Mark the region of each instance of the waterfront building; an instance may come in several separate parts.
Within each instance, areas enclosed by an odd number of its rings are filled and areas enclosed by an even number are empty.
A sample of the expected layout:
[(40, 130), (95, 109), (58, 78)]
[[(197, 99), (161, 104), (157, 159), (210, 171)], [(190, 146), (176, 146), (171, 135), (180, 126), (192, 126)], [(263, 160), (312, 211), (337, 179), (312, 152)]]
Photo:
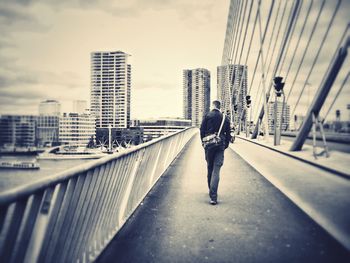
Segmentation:
[(87, 146), (88, 142), (89, 142), (91, 137), (95, 135), (95, 119), (92, 115), (88, 114), (69, 113), (65, 113), (61, 116), (59, 126), (59, 140), (61, 144), (68, 144), (82, 146)]
[(134, 120), (132, 121), (132, 125), (136, 127), (141, 127), (143, 130), (143, 141), (149, 141), (156, 138), (173, 133), (186, 128), (192, 126), (191, 121), (192, 120), (188, 120), (180, 118), (161, 118), (159, 119), (152, 119), (138, 120)]
[(202, 68), (198, 68), (191, 70), (183, 70), (183, 117), (188, 120), (192, 120), (192, 125), (199, 127), (205, 114), (209, 112), (210, 108), (210, 71), (206, 69)]
[(44, 116), (60, 116), (61, 112), (61, 104), (56, 100), (51, 100), (50, 99), (40, 102), (39, 107), (39, 115)]
[(0, 115), (0, 147), (32, 147), (36, 145), (36, 126), (37, 116), (31, 115)]
[(130, 55), (121, 51), (107, 51), (103, 52), (91, 52), (91, 99), (90, 103), (91, 113), (96, 117), (96, 129), (100, 129), (107, 128), (111, 125), (113, 129), (121, 129), (128, 128), (130, 124), (130, 110), (131, 88), (131, 66), (129, 62), (129, 57)]
[(58, 116), (50, 116), (40, 115), (37, 117), (36, 130), (36, 145), (40, 147), (57, 145), (59, 142), (59, 125), (60, 117)]

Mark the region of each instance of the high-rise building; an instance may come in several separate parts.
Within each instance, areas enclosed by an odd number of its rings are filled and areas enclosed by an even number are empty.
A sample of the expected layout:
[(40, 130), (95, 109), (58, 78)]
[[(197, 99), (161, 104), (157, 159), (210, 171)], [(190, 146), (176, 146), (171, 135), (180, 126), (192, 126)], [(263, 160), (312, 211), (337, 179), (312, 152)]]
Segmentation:
[(88, 108), (87, 105), (87, 101), (85, 100), (74, 100), (73, 103), (73, 112), (76, 113), (81, 114), (86, 113)]
[[(277, 104), (277, 125), (281, 125), (281, 116), (282, 114), (282, 131), (289, 130), (290, 128), (290, 107), (288, 104), (284, 103), (283, 112), (281, 115), (282, 110), (283, 102), (278, 101)], [(275, 121), (274, 117), (275, 115), (275, 102), (271, 101), (268, 104), (268, 119), (269, 131), (272, 132), (274, 131), (274, 127)]]
[(209, 113), (210, 103), (210, 71), (206, 69), (202, 68), (190, 70), (184, 70), (183, 73), (183, 117), (192, 121), (192, 125), (198, 127), (201, 123), (203, 118), (208, 111)]
[(61, 104), (56, 100), (46, 100), (39, 103), (39, 115), (46, 116), (60, 116), (61, 106)]
[(31, 115), (2, 115), (0, 118), (0, 146), (3, 147), (31, 147), (35, 146), (36, 136), (36, 126), (37, 116)]
[(88, 114), (69, 113), (65, 113), (61, 116), (59, 126), (59, 141), (63, 144), (69, 144), (81, 146), (87, 146), (88, 143), (91, 137), (95, 135), (95, 119), (92, 115)]
[(112, 128), (119, 129), (128, 128), (130, 120), (131, 80), (131, 66), (128, 61), (130, 55), (121, 51), (108, 51), (104, 52), (91, 52), (91, 99), (90, 104), (91, 112), (96, 118), (96, 129), (103, 129), (107, 128), (111, 125)]
[[(231, 117), (231, 120), (237, 125), (240, 120), (245, 122), (247, 119), (247, 114), (245, 110), (246, 103), (247, 87), (247, 66), (230, 64), (228, 65), (217, 66), (217, 98), (221, 101), (222, 105), (222, 110)], [(236, 112), (234, 109), (236, 106)]]

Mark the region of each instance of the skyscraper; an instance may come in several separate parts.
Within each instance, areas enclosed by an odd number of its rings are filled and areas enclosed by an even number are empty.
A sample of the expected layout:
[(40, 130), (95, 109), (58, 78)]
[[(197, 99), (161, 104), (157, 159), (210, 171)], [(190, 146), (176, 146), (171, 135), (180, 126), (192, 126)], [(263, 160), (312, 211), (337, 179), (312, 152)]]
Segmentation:
[(192, 126), (200, 126), (202, 120), (206, 113), (209, 112), (210, 104), (210, 71), (206, 69), (202, 68), (190, 70), (183, 70), (183, 112), (184, 118), (192, 120)]
[(121, 51), (108, 51), (104, 52), (91, 52), (91, 95), (90, 100), (91, 113), (96, 117), (96, 129), (107, 128), (111, 125), (114, 129), (121, 129), (128, 128), (130, 124), (131, 74), (131, 66), (128, 61), (130, 55)]
[[(222, 102), (222, 108), (224, 112), (228, 113), (232, 120), (237, 127), (239, 120), (246, 121), (247, 119), (247, 112), (245, 111), (247, 90), (247, 66), (230, 64), (228, 65), (217, 66), (217, 95), (218, 99)], [(235, 104), (237, 111), (234, 110)]]

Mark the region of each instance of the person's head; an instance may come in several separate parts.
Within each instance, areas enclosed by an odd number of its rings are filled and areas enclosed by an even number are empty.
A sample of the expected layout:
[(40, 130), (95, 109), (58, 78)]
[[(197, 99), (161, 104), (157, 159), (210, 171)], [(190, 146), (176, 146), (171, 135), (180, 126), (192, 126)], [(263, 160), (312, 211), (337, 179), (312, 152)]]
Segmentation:
[(220, 111), (221, 106), (221, 102), (218, 100), (214, 100), (212, 103), (213, 108), (215, 109), (219, 109)]

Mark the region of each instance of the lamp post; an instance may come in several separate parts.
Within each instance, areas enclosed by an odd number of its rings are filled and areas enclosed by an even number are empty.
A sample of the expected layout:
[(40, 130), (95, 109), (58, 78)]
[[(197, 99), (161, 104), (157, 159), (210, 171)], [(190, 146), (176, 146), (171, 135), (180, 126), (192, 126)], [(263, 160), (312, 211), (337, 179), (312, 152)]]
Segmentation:
[[(274, 145), (280, 145), (281, 135), (281, 131), (283, 119), (284, 103), (284, 95), (283, 88), (285, 83), (282, 82), (283, 78), (283, 77), (278, 76), (274, 78), (275, 97), (274, 108)], [(279, 110), (278, 104), (279, 104), (282, 103), (281, 108), (281, 115), (279, 121), (281, 122), (278, 122), (278, 108)], [(281, 100), (282, 96), (283, 98), (282, 102)]]
[(249, 129), (247, 123), (248, 116), (248, 112), (251, 105), (251, 97), (252, 96), (248, 95), (246, 97), (246, 110), (245, 123), (246, 137), (248, 137), (250, 129), (250, 119), (249, 122)]

